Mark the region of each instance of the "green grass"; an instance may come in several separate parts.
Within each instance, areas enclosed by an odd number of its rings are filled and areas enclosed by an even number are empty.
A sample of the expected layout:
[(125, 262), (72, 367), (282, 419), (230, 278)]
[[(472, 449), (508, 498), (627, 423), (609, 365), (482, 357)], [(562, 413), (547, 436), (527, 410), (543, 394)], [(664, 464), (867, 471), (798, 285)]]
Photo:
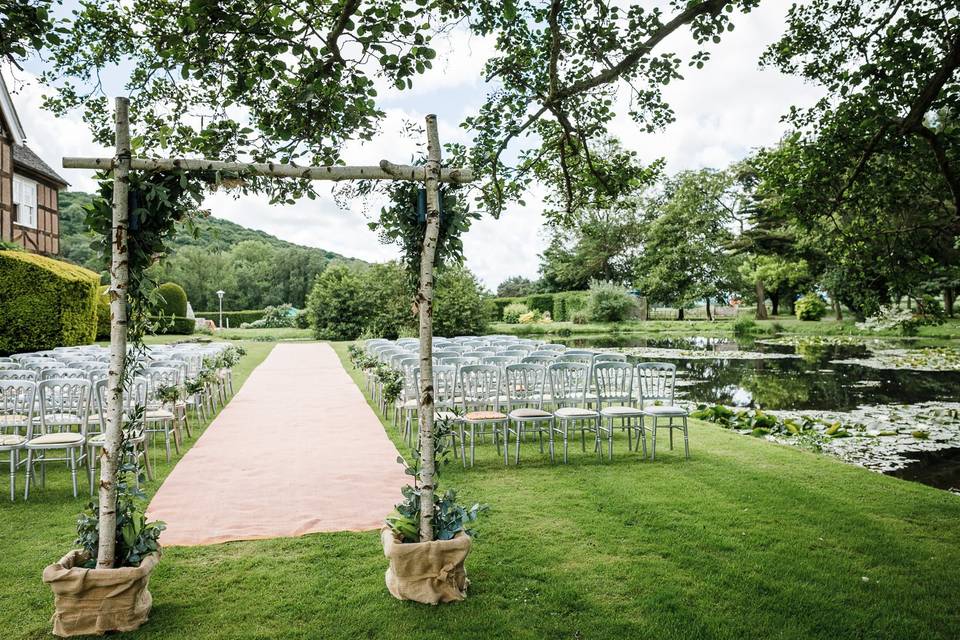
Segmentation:
[[(394, 601), (382, 583), (386, 563), (375, 532), (308, 535), (302, 538), (168, 549), (150, 584), (155, 606), (150, 621), (135, 638), (511, 638), (954, 638), (960, 625), (960, 498), (922, 485), (885, 477), (814, 454), (742, 436), (702, 423), (692, 422), (692, 461), (663, 447), (655, 463), (643, 462), (620, 441), (612, 464), (575, 449), (569, 466), (552, 465), (531, 445), (524, 447), (522, 466), (504, 468), (489, 443), (478, 452), (477, 467), (467, 471), (454, 464), (446, 468), (441, 484), (459, 488), (464, 502), (483, 501), (492, 505), (466, 565), (472, 583), (467, 601), (436, 607)], [(65, 479), (49, 484), (41, 499), (0, 507), (5, 562), (0, 570), (0, 637), (46, 638), (53, 599), (39, 579), (41, 569), (71, 546), (73, 516), (81, 504), (66, 497)], [(332, 482), (317, 491), (351, 491)], [(337, 353), (345, 360), (346, 344), (336, 344)], [(385, 427), (399, 445), (394, 427)]]

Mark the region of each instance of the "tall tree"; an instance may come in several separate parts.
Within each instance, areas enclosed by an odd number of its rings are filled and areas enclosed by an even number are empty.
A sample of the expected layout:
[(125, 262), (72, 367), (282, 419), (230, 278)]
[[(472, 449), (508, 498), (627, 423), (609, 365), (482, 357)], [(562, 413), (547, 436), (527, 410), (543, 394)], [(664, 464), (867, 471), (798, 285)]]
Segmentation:
[(682, 172), (666, 180), (661, 193), (650, 199), (647, 206), (648, 223), (642, 252), (636, 263), (635, 282), (641, 293), (656, 302), (671, 303), (679, 307), (679, 318), (683, 319), (683, 308), (701, 300), (706, 300), (709, 318), (711, 301), (738, 288), (736, 260), (728, 248), (733, 238), (729, 205), (725, 204), (726, 193), (733, 181), (727, 173), (705, 169)]
[(27, 57), (31, 51), (40, 50), (48, 43), (57, 44), (60, 40), (51, 12), (53, 7), (60, 4), (60, 0), (0, 0), (0, 60), (7, 58), (13, 60)]

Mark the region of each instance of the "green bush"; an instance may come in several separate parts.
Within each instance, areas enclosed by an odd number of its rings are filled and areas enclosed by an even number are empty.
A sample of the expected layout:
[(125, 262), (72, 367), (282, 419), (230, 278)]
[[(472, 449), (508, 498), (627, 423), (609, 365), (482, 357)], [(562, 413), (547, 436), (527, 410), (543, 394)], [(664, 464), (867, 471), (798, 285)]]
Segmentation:
[(515, 297), (501, 297), (488, 299), (484, 301), (484, 306), (488, 320), (492, 322), (498, 322), (502, 320), (504, 308), (510, 304), (518, 302), (523, 302), (523, 298)]
[(363, 286), (370, 300), (375, 302), (371, 307), (370, 317), (364, 333), (373, 337), (395, 339), (403, 335), (417, 332), (418, 321), (412, 307), (414, 296), (411, 282), (402, 264), (396, 261), (372, 265), (363, 272)]
[(187, 297), (183, 288), (178, 284), (171, 282), (160, 284), (156, 291), (162, 300), (158, 307), (159, 315), (184, 318), (187, 313)]
[(158, 335), (190, 335), (194, 333), (196, 324), (194, 319), (182, 317), (174, 317), (166, 316), (150, 316), (149, 319), (152, 325), (153, 332)]
[(589, 299), (589, 291), (570, 291), (557, 293), (553, 294), (554, 306), (552, 316), (555, 321), (562, 321), (571, 320), (574, 313), (581, 310), (586, 310)]
[(798, 320), (807, 321), (817, 321), (823, 318), (827, 312), (827, 306), (824, 300), (818, 295), (814, 293), (810, 293), (798, 299), (795, 305), (795, 309)]
[(618, 322), (632, 317), (636, 309), (636, 300), (625, 287), (608, 282), (592, 281), (590, 285), (588, 310), (590, 318), (595, 322)]
[[(264, 314), (264, 310), (243, 310), (239, 311), (223, 311), (224, 324), (226, 325), (228, 321), (232, 328), (239, 328), (242, 323), (253, 323), (263, 318)], [(220, 315), (219, 311), (204, 311), (193, 314), (198, 318), (210, 319), (219, 325), (220, 320)]]
[(99, 275), (87, 269), (49, 258), (20, 251), (0, 251), (0, 345), (0, 355), (94, 342), (97, 332), (98, 307), (97, 303)]
[(735, 336), (749, 336), (756, 332), (758, 328), (756, 322), (752, 319), (745, 316), (741, 316), (734, 321), (733, 326), (733, 332)]
[(262, 318), (251, 323), (242, 323), (239, 328), (294, 328), (295, 316), (289, 303), (277, 306), (268, 306), (264, 309)]
[(502, 320), (509, 324), (515, 324), (519, 323), (519, 318), (529, 312), (530, 310), (524, 303), (515, 302), (506, 306), (503, 310)]
[(294, 319), (294, 327), (301, 329), (305, 329), (309, 328), (309, 315), (306, 309), (301, 309), (296, 312)]
[(111, 331), (110, 316), (111, 314), (109, 297), (106, 292), (109, 288), (108, 285), (100, 286), (97, 298), (97, 319), (96, 340), (109, 340)]
[(316, 278), (315, 283), (307, 298), (307, 311), (316, 339), (339, 340), (354, 340), (362, 334), (371, 315), (371, 305), (364, 289), (364, 282), (361, 274), (343, 264), (332, 264)]
[(465, 266), (457, 265), (438, 270), (435, 280), (435, 294), (433, 320), (434, 326), (434, 334), (439, 336), (476, 335), (483, 333), (487, 327), (487, 321), (484, 312), (482, 289), (476, 278)]
[(553, 308), (554, 304), (553, 295), (548, 293), (542, 293), (540, 294), (533, 294), (527, 297), (526, 302), (527, 305), (530, 310), (553, 314)]
[(586, 311), (582, 310), (574, 311), (570, 318), (572, 323), (578, 325), (584, 325), (589, 323), (590, 319), (589, 315)]

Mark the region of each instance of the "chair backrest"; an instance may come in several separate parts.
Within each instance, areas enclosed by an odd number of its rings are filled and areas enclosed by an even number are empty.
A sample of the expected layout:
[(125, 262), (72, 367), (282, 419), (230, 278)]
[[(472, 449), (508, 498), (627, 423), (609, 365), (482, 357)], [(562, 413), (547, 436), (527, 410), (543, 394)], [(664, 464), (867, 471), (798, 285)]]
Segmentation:
[(557, 343), (548, 343), (540, 345), (537, 349), (539, 351), (548, 351), (563, 352), (567, 349), (565, 345)]
[(43, 428), (43, 433), (48, 433), (50, 416), (54, 417), (52, 424), (59, 426), (67, 423), (80, 425), (85, 434), (91, 391), (91, 383), (85, 378), (56, 378), (44, 380), (39, 383), (37, 392), (40, 398), (41, 423)]
[(148, 399), (156, 401), (156, 395), (158, 387), (180, 386), (180, 369), (172, 367), (150, 367), (143, 374), (147, 379), (149, 383), (148, 390)]
[(562, 363), (578, 363), (585, 364), (589, 366), (593, 364), (593, 355), (578, 354), (566, 352), (561, 354), (556, 357), (555, 362)]
[(546, 382), (547, 372), (546, 368), (543, 364), (523, 363), (508, 365), (505, 369), (507, 408), (508, 412), (515, 408), (534, 408), (541, 409), (543, 405), (543, 394)]
[(594, 363), (609, 362), (627, 362), (627, 358), (625, 354), (615, 353), (601, 353), (595, 355), (594, 359)]
[(493, 354), (483, 351), (471, 350), (473, 351), (467, 351), (461, 354), (464, 357), (471, 358), (475, 358), (479, 362), (483, 358)]
[(594, 351), (582, 349), (568, 349), (564, 352), (569, 355), (581, 355), (592, 356), (596, 355)]
[(22, 379), (18, 380), (0, 380), (0, 435), (24, 435), (29, 439), (32, 435), (34, 403), (37, 385), (35, 381)]
[(519, 363), (523, 358), (530, 354), (530, 350), (520, 350), (510, 348), (512, 349), (499, 353), (498, 355), (511, 357), (515, 358), (515, 362)]
[(554, 362), (548, 366), (547, 373), (550, 387), (551, 403), (558, 407), (585, 406), (590, 372), (590, 365), (582, 362)]
[(636, 364), (636, 370), (641, 406), (649, 401), (668, 401), (671, 405), (674, 400), (674, 394), (676, 366), (670, 363), (652, 362)]
[(461, 366), (459, 371), (460, 381), (460, 389), (462, 397), (462, 407), (467, 412), (475, 410), (498, 409), (500, 392), (500, 369), (497, 365), (481, 364)]
[(519, 363), (519, 357), (503, 355), (488, 355), (481, 359), (481, 364), (488, 364), (497, 366), (501, 368), (511, 364)]
[[(149, 388), (149, 379), (142, 377), (137, 377), (127, 384), (123, 394), (123, 410), (127, 420), (131, 420), (137, 406), (146, 406)], [(108, 399), (107, 393), (108, 389), (108, 381), (105, 377), (94, 382), (94, 396), (96, 403), (96, 409), (99, 420), (101, 432), (106, 430)], [(134, 431), (143, 427), (143, 419), (139, 423), (131, 426)]]
[(57, 367), (53, 368), (43, 369), (40, 374), (40, 379), (45, 380), (58, 378), (62, 379), (69, 378), (77, 378), (88, 379), (89, 377), (86, 371), (78, 368)]
[(531, 364), (538, 364), (547, 365), (552, 363), (555, 361), (555, 357), (551, 355), (540, 355), (532, 354), (522, 358), (520, 363)]
[[(435, 405), (443, 407), (452, 407), (456, 401), (457, 393), (457, 377), (458, 367), (455, 365), (444, 365), (433, 365), (432, 370), (433, 375), (434, 401)], [(420, 368), (418, 365), (414, 370), (414, 377), (416, 384), (417, 397), (419, 397), (421, 392), (420, 381)]]
[(15, 362), (11, 361), (0, 361), (0, 371), (7, 370), (16, 370), (21, 369), (21, 365)]
[(401, 399), (406, 400), (416, 399), (418, 397), (417, 392), (417, 387), (416, 374), (419, 370), (419, 358), (415, 357), (407, 357), (398, 362), (397, 368), (401, 373), (403, 377), (403, 390), (401, 395)]
[(37, 371), (26, 369), (18, 369), (8, 369), (0, 370), (0, 380), (27, 380), (37, 382), (39, 376)]
[(444, 358), (453, 357), (459, 357), (461, 351), (446, 349), (438, 350), (432, 352), (433, 358), (440, 360)]
[(634, 367), (627, 362), (610, 361), (612, 362), (597, 362), (594, 367), (594, 382), (600, 407), (612, 405), (629, 405), (632, 399), (633, 389)]

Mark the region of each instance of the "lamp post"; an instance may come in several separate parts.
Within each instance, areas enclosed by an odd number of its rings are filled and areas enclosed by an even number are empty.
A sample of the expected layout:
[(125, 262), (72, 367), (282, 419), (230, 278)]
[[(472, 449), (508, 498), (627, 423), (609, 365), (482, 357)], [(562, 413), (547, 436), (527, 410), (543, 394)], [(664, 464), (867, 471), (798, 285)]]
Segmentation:
[(223, 329), (223, 312), (222, 305), (223, 299), (225, 292), (224, 290), (217, 290), (216, 293), (218, 297), (219, 301), (219, 328)]

